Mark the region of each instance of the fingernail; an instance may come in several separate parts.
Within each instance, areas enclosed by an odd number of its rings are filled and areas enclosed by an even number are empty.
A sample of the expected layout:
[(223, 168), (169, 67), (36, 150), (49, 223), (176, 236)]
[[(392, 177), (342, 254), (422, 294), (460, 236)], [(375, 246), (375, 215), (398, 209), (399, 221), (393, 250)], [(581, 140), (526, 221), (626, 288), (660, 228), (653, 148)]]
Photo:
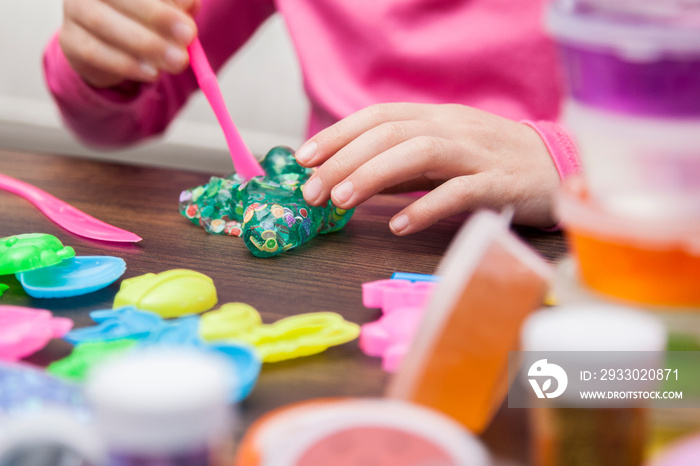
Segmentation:
[(165, 62), (170, 66), (174, 68), (179, 68), (184, 65), (184, 64), (187, 59), (186, 55), (184, 51), (174, 46), (168, 46), (164, 55)]
[(406, 214), (402, 214), (395, 218), (390, 222), (390, 229), (396, 234), (397, 234), (404, 230), (409, 224), (409, 220)]
[(351, 181), (345, 181), (338, 186), (334, 188), (332, 192), (332, 196), (334, 200), (336, 205), (341, 205), (349, 201), (352, 196), (354, 192), (354, 188)]
[(309, 202), (313, 202), (320, 196), (322, 188), (320, 180), (316, 177), (313, 177), (304, 185), (303, 190), (304, 198)]
[(295, 157), (300, 164), (306, 164), (312, 160), (316, 153), (317, 149), (317, 143), (313, 141), (304, 144), (299, 148), (295, 154)]
[(141, 62), (140, 65), (140, 70), (143, 75), (148, 78), (155, 78), (158, 74), (158, 72), (156, 68), (149, 63), (147, 62)]
[(179, 41), (184, 44), (189, 44), (193, 38), (194, 32), (193, 28), (188, 24), (181, 21), (177, 21), (172, 27), (172, 31), (173, 37)]

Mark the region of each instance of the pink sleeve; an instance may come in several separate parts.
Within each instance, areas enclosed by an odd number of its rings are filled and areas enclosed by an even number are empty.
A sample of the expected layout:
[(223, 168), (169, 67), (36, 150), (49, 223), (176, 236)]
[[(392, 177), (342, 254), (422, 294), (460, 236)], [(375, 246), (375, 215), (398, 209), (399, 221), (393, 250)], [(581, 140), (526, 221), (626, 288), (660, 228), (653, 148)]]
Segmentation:
[[(86, 144), (101, 147), (121, 147), (163, 132), (197, 86), (196, 80), (190, 68), (178, 75), (165, 74), (153, 84), (127, 82), (115, 88), (107, 89), (97, 89), (90, 86), (73, 70), (62, 51), (56, 33), (47, 46), (44, 56), (44, 69), (46, 82), (58, 106), (65, 123)], [(262, 22), (274, 12), (273, 0), (202, 0), (202, 7), (196, 18), (202, 44), (214, 69), (218, 70), (228, 58), (244, 44)]]
[(535, 121), (524, 120), (520, 122), (532, 127), (540, 136), (544, 142), (550, 154), (560, 176), (562, 180), (566, 179), (581, 172), (581, 164), (578, 152), (571, 138), (562, 127), (553, 122), (547, 121)]
[[(536, 121), (522, 120), (521, 122), (531, 127), (539, 134), (546, 146), (554, 163), (562, 181), (581, 172), (581, 164), (579, 154), (571, 138), (562, 127), (553, 122), (547, 121)], [(542, 229), (545, 231), (559, 231), (561, 227), (559, 223), (552, 227)]]

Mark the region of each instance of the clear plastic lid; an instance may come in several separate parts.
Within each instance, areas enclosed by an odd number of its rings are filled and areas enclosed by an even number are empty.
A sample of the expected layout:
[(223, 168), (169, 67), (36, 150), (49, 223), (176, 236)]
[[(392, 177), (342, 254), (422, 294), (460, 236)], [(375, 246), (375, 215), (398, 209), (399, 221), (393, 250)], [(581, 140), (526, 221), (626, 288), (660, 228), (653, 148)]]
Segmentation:
[(598, 237), (623, 242), (627, 244), (652, 250), (664, 250), (669, 248), (678, 247), (692, 255), (700, 255), (700, 221), (694, 219), (682, 218), (675, 221), (669, 220), (660, 221), (653, 219), (630, 218), (617, 214), (613, 214), (606, 210), (598, 203), (591, 199), (583, 179), (579, 177), (568, 179), (563, 185), (557, 200), (555, 208), (566, 230), (581, 232), (588, 232)]
[(546, 25), (549, 32), (561, 42), (587, 46), (596, 46), (614, 50), (625, 56), (649, 59), (668, 54), (678, 54), (700, 56), (700, 1), (691, 0), (554, 0), (548, 7), (546, 17)]

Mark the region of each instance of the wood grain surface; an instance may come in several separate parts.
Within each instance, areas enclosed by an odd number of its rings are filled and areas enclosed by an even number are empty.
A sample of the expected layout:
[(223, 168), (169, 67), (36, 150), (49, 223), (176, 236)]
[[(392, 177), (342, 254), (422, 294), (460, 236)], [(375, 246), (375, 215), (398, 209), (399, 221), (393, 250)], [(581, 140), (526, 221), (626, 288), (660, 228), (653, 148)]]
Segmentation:
[[(395, 271), (433, 273), (451, 240), (466, 218), (459, 216), (442, 221), (426, 231), (400, 238), (393, 235), (388, 228), (388, 219), (412, 199), (405, 196), (377, 196), (359, 207), (345, 230), (316, 238), (305, 245), (275, 258), (262, 259), (252, 256), (240, 238), (209, 235), (178, 214), (178, 196), (183, 189), (206, 183), (209, 176), (189, 172), (100, 162), (71, 157), (0, 151), (0, 172), (32, 184), (101, 220), (137, 234), (145, 239), (137, 244), (105, 243), (82, 238), (61, 229), (24, 199), (0, 190), (0, 237), (36, 232), (53, 234), (76, 250), (77, 255), (111, 255), (123, 258), (127, 264), (125, 278), (177, 268), (187, 268), (207, 274), (214, 280), (220, 303), (240, 301), (258, 308), (266, 323), (301, 312), (333, 311), (360, 325), (379, 318), (378, 310), (364, 308), (361, 301), (361, 283), (388, 278)], [(312, 357), (265, 365), (258, 383), (251, 396), (241, 404), (237, 437), (261, 414), (288, 403), (311, 398), (333, 396), (381, 396), (389, 376), (381, 370), (379, 359), (365, 356), (354, 341)], [(73, 318), (77, 327), (92, 325), (88, 311), (110, 308), (119, 286), (118, 282), (100, 291), (79, 297), (59, 299), (37, 299), (27, 296), (14, 276), (1, 276), (0, 282), (11, 286), (0, 299), (0, 303), (50, 309), (55, 315)], [(497, 456), (518, 461), (527, 461), (527, 430), (524, 410), (510, 410), (503, 408), (483, 437)], [(518, 233), (550, 262), (566, 252), (565, 242), (560, 233), (546, 233), (530, 229), (517, 229)], [(47, 348), (29, 358), (29, 362), (42, 365), (69, 354), (72, 346), (60, 340), (53, 340)]]

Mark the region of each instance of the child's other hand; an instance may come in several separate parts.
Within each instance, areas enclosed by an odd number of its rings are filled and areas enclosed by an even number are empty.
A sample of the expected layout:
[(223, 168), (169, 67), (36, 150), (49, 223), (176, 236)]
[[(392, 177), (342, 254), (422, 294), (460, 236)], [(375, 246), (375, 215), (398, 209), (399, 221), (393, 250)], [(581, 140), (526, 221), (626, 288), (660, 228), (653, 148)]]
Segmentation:
[(117, 85), (126, 80), (153, 82), (161, 72), (180, 73), (190, 64), (186, 48), (198, 33), (192, 16), (199, 8), (201, 0), (64, 0), (64, 20), (60, 30), (60, 45), (71, 66), (85, 81), (96, 87), (109, 87)]
[(345, 209), (352, 208), (375, 194), (430, 190), (391, 219), (390, 226), (395, 235), (403, 235), (419, 231), (448, 216), (482, 207), (500, 209), (507, 205), (515, 206), (515, 223), (539, 227), (549, 227), (556, 223), (552, 211), (553, 196), (560, 183), (559, 175), (544, 143), (533, 129), (523, 124), (465, 106), (453, 104), (441, 105), (394, 103), (375, 105), (357, 112), (314, 136), (297, 151), (296, 156), (300, 164), (308, 167), (320, 165), (316, 173), (304, 186), (304, 196), (311, 205), (319, 205), (330, 197), (335, 205)]

